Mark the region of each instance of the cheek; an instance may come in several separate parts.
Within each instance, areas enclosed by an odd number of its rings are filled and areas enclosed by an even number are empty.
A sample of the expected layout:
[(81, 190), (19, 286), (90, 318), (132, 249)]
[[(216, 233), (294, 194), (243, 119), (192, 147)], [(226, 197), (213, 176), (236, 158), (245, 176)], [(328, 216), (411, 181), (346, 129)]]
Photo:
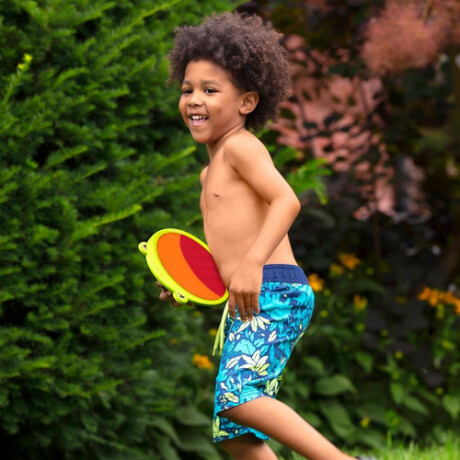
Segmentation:
[(178, 106), (179, 111), (181, 115), (185, 122), (186, 116), (186, 105), (183, 100), (180, 100)]

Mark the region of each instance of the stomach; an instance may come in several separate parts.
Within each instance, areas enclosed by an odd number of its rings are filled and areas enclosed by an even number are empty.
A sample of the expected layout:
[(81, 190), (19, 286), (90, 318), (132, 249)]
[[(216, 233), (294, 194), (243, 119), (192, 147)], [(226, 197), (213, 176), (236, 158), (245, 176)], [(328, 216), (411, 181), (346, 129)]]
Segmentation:
[[(235, 220), (230, 221), (226, 219), (221, 220), (219, 219), (213, 224), (205, 222), (204, 229), (206, 240), (223, 281), (228, 288), (232, 277), (243, 261), (245, 257), (256, 240), (261, 226), (256, 224), (256, 219), (248, 219), (246, 224), (235, 225)], [(279, 244), (273, 251), (264, 264), (288, 264), (297, 265), (288, 236), (286, 235)], [(237, 219), (236, 222), (246, 222)]]

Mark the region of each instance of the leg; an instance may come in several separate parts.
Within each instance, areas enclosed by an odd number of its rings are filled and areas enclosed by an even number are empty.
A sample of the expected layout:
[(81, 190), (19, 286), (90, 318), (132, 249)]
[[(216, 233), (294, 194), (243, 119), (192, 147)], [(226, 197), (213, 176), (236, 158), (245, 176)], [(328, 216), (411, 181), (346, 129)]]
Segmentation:
[(223, 441), (219, 445), (236, 460), (277, 460), (277, 457), (267, 444), (253, 435), (251, 434), (247, 434), (238, 437)]
[(284, 403), (268, 397), (261, 397), (224, 411), (220, 414), (238, 424), (251, 427), (264, 433), (291, 449), (311, 460), (349, 460), (353, 458), (342, 452)]

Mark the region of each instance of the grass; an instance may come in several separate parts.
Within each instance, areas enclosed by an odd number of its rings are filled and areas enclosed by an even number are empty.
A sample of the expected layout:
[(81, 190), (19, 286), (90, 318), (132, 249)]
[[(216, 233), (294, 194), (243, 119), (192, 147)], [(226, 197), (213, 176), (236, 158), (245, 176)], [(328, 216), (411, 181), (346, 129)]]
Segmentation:
[[(434, 446), (427, 448), (421, 448), (413, 443), (403, 446), (390, 447), (383, 449), (370, 452), (365, 452), (357, 450), (352, 452), (351, 455), (367, 455), (375, 457), (378, 460), (460, 460), (460, 438), (449, 435), (442, 446)], [(289, 457), (280, 457), (280, 460), (304, 460), (304, 458), (294, 453)]]

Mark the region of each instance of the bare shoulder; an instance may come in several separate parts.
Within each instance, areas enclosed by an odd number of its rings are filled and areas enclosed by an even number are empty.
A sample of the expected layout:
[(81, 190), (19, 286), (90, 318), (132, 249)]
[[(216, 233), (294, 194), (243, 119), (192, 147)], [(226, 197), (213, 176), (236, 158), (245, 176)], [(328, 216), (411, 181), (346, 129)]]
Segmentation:
[(224, 155), (233, 166), (239, 164), (246, 164), (254, 162), (267, 161), (272, 162), (269, 152), (262, 142), (253, 134), (248, 131), (242, 131), (227, 139), (223, 148), (224, 151)]

